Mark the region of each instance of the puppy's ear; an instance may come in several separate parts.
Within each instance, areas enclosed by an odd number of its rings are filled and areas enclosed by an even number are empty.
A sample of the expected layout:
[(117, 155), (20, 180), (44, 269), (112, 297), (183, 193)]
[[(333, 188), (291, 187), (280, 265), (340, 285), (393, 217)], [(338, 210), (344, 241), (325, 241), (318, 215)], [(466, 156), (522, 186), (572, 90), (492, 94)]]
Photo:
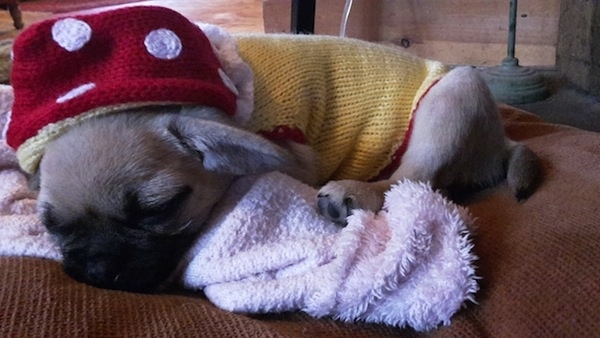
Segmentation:
[(205, 168), (210, 171), (235, 175), (257, 174), (280, 169), (294, 162), (291, 154), (282, 148), (259, 136), (250, 132), (216, 122), (193, 118), (179, 118), (172, 122), (168, 128), (170, 132), (182, 146), (202, 159)]

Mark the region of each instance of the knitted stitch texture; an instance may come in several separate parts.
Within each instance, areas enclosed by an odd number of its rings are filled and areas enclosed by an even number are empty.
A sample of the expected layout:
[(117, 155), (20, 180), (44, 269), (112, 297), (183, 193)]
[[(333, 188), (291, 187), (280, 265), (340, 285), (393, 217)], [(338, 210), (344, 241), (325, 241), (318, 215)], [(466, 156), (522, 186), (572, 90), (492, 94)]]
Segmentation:
[[(46, 144), (85, 119), (134, 107), (156, 104), (187, 104), (215, 106), (231, 116), (236, 111), (236, 89), (223, 70), (203, 31), (176, 12), (160, 7), (132, 7), (102, 13), (49, 20), (30, 27), (15, 41), (13, 83), (15, 90), (15, 103), (7, 138), (10, 145), (17, 150), (18, 160), (25, 171), (34, 172), (42, 156)], [(364, 180), (392, 172), (397, 166), (409, 139), (405, 133), (410, 127), (411, 115), (422, 96), (445, 72), (443, 64), (410, 56), (397, 49), (363, 41), (322, 36), (256, 35), (238, 36), (239, 53), (255, 72), (255, 108), (250, 125), (251, 129), (275, 140), (291, 140), (310, 144), (316, 152), (320, 184), (332, 178)]]
[(423, 95), (446, 71), (444, 64), (411, 56), (395, 48), (353, 39), (342, 39), (330, 36), (284, 35), (238, 35), (237, 39), (240, 55), (253, 69), (255, 77), (255, 108), (249, 127), (271, 139), (278, 140), (291, 140), (310, 144), (317, 154), (318, 178), (320, 184), (330, 179), (350, 179), (365, 180), (372, 179), (383, 171), (390, 172), (388, 165), (398, 166), (400, 158), (407, 145), (406, 132), (409, 128), (412, 113)]
[(161, 7), (126, 7), (125, 8), (88, 15), (56, 18), (32, 25), (17, 38), (14, 45), (14, 62), (11, 82), (14, 88), (15, 96), (11, 122), (7, 134), (7, 142), (16, 150), (20, 164), (25, 171), (35, 172), (47, 143), (84, 119), (129, 108), (149, 105), (186, 104), (213, 106), (230, 115), (234, 115), (236, 108), (236, 90), (223, 70), (210, 42), (201, 29), (177, 12)]

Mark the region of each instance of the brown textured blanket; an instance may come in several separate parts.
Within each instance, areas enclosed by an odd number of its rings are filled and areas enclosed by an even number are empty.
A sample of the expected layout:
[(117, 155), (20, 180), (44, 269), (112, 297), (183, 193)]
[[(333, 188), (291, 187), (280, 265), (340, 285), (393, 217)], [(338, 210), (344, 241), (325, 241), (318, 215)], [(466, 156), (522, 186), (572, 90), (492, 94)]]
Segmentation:
[[(600, 260), (600, 134), (542, 122), (534, 116), (506, 106), (502, 109), (509, 135), (528, 144), (544, 160), (545, 180), (535, 194), (525, 202), (516, 202), (504, 184), (480, 193), (467, 203), (478, 227), (474, 237), (475, 252), (479, 257), (477, 274), (482, 277), (480, 290), (476, 297), (479, 304), (470, 304), (453, 317), (452, 324), (421, 335), (430, 336), (492, 336), (496, 337), (561, 336), (587, 336), (600, 332), (600, 269), (597, 265)], [(415, 335), (412, 331), (362, 323), (346, 324), (328, 319), (314, 319), (300, 313), (248, 316), (229, 313), (218, 309), (201, 294), (184, 294), (174, 289), (171, 294), (145, 295), (98, 289), (72, 281), (62, 272), (59, 264), (53, 261), (19, 257), (0, 257), (0, 337), (108, 336), (131, 337), (179, 336), (226, 337), (367, 337)]]

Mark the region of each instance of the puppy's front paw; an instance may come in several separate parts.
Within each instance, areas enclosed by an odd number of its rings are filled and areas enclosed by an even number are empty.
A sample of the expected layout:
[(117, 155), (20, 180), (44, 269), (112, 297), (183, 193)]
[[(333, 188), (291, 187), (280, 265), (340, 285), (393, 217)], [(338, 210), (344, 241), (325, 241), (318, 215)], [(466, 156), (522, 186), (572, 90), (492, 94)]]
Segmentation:
[(350, 196), (336, 196), (331, 194), (319, 192), (318, 197), (318, 207), (321, 214), (331, 220), (342, 225), (346, 225), (346, 218), (351, 214), (354, 207), (354, 199)]
[(332, 181), (321, 188), (318, 194), (318, 207), (321, 214), (331, 220), (341, 225), (347, 224), (347, 217), (350, 216), (355, 209), (364, 209), (374, 211), (378, 211), (383, 206), (383, 192), (376, 186), (370, 183), (348, 180)]

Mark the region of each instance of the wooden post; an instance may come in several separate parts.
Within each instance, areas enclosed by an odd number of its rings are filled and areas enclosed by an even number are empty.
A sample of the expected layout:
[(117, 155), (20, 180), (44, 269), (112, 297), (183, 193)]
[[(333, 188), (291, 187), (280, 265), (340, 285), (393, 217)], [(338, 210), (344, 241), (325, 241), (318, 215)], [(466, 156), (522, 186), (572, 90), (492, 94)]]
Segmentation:
[(316, 0), (292, 0), (291, 17), (291, 32), (295, 34), (313, 34), (314, 30), (315, 14)]
[(559, 26), (559, 35), (557, 43), (556, 63), (558, 71), (572, 83), (591, 94), (600, 96), (600, 1), (596, 0), (585, 1), (577, 0), (562, 0), (560, 9)]

